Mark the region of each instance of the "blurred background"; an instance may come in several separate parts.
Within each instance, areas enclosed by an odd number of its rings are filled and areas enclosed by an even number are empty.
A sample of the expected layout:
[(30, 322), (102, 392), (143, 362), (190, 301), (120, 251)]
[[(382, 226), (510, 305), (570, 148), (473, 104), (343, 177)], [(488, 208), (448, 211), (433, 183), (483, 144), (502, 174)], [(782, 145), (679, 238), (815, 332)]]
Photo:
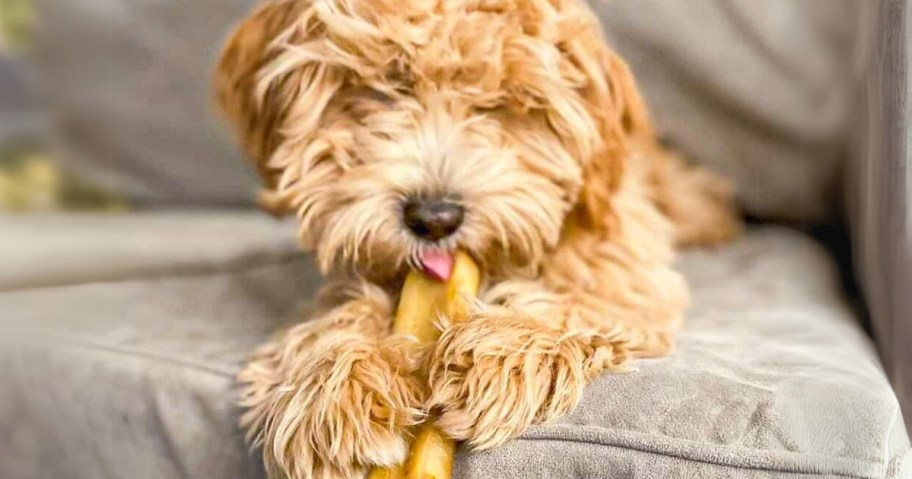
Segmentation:
[[(0, 0), (0, 141), (3, 167), (2, 206), (9, 210), (83, 209), (121, 211), (127, 208), (157, 208), (170, 206), (225, 207), (250, 206), (255, 180), (214, 111), (209, 87), (211, 65), (229, 26), (250, 9), (251, 0), (147, 1), (123, 5), (100, 1)], [(744, 210), (752, 216), (804, 224), (823, 224), (836, 216), (840, 207), (839, 182), (852, 106), (862, 73), (857, 55), (860, 2), (837, 0), (830, 2), (776, 0), (759, 9), (744, 1), (705, 2), (691, 7), (673, 7), (671, 2), (652, 1), (633, 8), (631, 2), (594, 2), (614, 44), (633, 65), (665, 139), (695, 159), (735, 178)]]
[(126, 205), (125, 201), (85, 181), (78, 179), (78, 175), (62, 169), (50, 151), (50, 132), (47, 113), (41, 113), (34, 89), (36, 85), (31, 70), (26, 64), (26, 56), (33, 52), (35, 8), (31, 0), (1, 0), (0, 5), (0, 209), (14, 213), (49, 211), (122, 211)]

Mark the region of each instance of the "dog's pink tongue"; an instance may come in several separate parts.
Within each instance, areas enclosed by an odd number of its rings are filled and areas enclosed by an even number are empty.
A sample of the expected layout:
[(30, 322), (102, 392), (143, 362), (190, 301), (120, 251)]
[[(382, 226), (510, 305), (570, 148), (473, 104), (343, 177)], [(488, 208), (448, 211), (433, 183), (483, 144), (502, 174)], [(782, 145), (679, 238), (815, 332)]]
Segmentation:
[(427, 251), (421, 257), (421, 261), (425, 274), (440, 281), (447, 281), (450, 277), (453, 269), (454, 261), (453, 253), (442, 251)]

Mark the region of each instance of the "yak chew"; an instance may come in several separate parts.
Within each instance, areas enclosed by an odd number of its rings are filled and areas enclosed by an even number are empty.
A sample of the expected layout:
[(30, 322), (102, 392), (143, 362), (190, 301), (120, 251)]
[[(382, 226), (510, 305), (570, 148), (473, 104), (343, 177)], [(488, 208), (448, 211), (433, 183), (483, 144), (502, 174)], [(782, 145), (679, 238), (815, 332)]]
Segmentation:
[[(479, 269), (470, 256), (462, 252), (456, 252), (452, 271), (448, 279), (442, 282), (418, 271), (410, 271), (403, 286), (393, 326), (393, 333), (411, 335), (417, 339), (418, 347), (433, 343), (441, 335), (435, 321), (443, 314), (454, 321), (464, 318), (470, 302), (478, 293), (480, 278)], [(416, 427), (407, 462), (391, 468), (373, 468), (368, 479), (447, 479), (451, 478), (456, 449), (456, 443), (445, 436), (433, 425), (433, 420)]]

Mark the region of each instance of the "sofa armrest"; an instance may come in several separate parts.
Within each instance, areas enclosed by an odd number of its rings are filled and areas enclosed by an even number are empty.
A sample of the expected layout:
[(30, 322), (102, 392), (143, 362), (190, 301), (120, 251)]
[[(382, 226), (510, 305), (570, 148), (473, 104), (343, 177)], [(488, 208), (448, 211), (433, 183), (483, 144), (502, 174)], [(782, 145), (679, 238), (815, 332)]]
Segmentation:
[(858, 277), (870, 312), (872, 330), (884, 365), (904, 409), (907, 427), (912, 428), (912, 46), (912, 0), (882, 0), (872, 12), (870, 56), (861, 121), (858, 154), (847, 173), (850, 219)]

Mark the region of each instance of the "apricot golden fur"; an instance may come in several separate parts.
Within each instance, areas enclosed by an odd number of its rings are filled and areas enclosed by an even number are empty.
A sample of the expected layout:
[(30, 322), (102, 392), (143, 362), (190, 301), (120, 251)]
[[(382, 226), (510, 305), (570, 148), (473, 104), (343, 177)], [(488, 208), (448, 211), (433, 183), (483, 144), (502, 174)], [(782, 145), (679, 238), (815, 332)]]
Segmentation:
[[(405, 459), (408, 428), (435, 410), (440, 429), (476, 449), (492, 448), (536, 425), (566, 413), (576, 405), (587, 382), (602, 372), (622, 370), (629, 359), (668, 353), (688, 302), (687, 284), (671, 266), (675, 245), (719, 243), (739, 230), (725, 181), (689, 165), (659, 146), (627, 64), (606, 45), (594, 15), (581, 0), (274, 0), (264, 4), (229, 38), (215, 77), (220, 104), (236, 125), (249, 156), (255, 160), (264, 180), (262, 203), (274, 212), (297, 214), (301, 242), (331, 281), (317, 300), (321, 306), (313, 318), (285, 332), (261, 348), (242, 371), (244, 426), (262, 451), (271, 476), (297, 478), (359, 478), (373, 465), (389, 466)], [(479, 301), (462, 321), (441, 320), (442, 337), (431, 350), (414, 353), (406, 338), (389, 334), (393, 311), (404, 276), (426, 250), (457, 248), (467, 251), (486, 274)], [(401, 204), (406, 198), (442, 195), (465, 207), (465, 221), (454, 235), (434, 243), (417, 238), (403, 225)]]

